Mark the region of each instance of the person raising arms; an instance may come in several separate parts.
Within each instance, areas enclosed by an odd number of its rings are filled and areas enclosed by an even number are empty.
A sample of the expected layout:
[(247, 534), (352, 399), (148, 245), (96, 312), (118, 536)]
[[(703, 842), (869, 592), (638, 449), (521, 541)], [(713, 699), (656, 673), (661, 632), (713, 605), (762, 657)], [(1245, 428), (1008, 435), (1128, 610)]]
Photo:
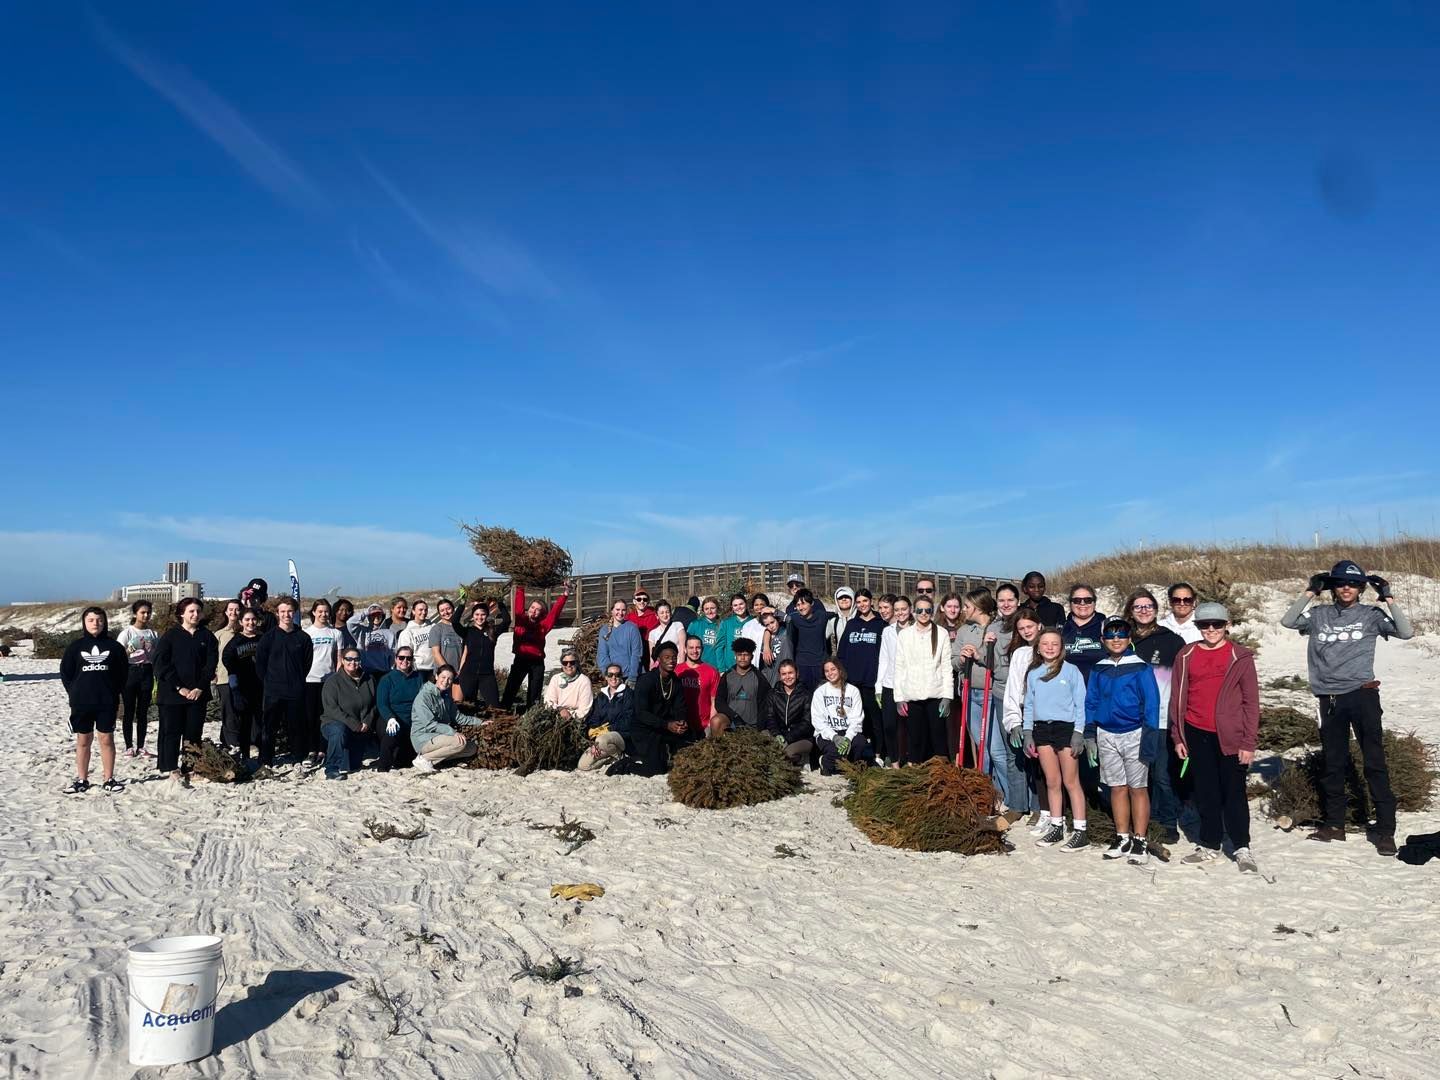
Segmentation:
[(501, 707), (508, 710), (513, 706), (518, 696), (522, 682), (526, 683), (526, 708), (540, 700), (543, 690), (546, 637), (556, 624), (572, 591), (572, 581), (566, 580), (561, 593), (547, 611), (540, 601), (526, 602), (524, 587), (516, 585), (514, 592), (514, 625), (513, 638), (514, 656), (504, 692), (501, 697)]

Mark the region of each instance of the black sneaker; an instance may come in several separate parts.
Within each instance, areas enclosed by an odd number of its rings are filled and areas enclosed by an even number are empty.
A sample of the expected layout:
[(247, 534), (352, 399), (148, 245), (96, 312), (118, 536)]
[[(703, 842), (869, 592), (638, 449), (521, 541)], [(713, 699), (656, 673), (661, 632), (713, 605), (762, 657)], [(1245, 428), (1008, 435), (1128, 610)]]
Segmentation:
[(1123, 858), (1129, 854), (1132, 849), (1132, 839), (1128, 837), (1123, 838), (1117, 835), (1111, 842), (1103, 854), (1104, 859), (1114, 860)]
[(87, 793), (91, 786), (88, 781), (77, 777), (66, 787), (61, 792), (68, 795), (81, 794)]
[(1048, 829), (1035, 842), (1037, 846), (1052, 847), (1061, 843), (1065, 839), (1064, 826), (1059, 823), (1052, 822)]
[(1179, 844), (1181, 837), (1178, 828), (1171, 826), (1163, 826), (1162, 843), (1169, 846), (1173, 846)]
[(1084, 849), (1090, 846), (1088, 838), (1087, 830), (1082, 829), (1072, 831), (1069, 837), (1061, 847), (1061, 851), (1076, 851)]
[(100, 786), (104, 792), (114, 794), (124, 790), (124, 783), (113, 777), (105, 782)]

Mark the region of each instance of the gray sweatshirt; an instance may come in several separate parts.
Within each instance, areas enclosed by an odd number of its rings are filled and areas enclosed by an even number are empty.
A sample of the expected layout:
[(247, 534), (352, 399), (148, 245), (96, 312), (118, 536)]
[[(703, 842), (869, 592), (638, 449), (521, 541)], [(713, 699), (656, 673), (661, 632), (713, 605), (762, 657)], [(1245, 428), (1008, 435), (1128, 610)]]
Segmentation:
[(1308, 636), (1308, 672), (1312, 692), (1318, 696), (1344, 694), (1359, 688), (1374, 679), (1374, 656), (1378, 637), (1409, 639), (1415, 634), (1411, 622), (1397, 602), (1389, 602), (1389, 612), (1379, 607), (1357, 603), (1344, 609), (1334, 604), (1319, 604), (1306, 610), (1312, 598), (1305, 593), (1281, 617), (1281, 625)]

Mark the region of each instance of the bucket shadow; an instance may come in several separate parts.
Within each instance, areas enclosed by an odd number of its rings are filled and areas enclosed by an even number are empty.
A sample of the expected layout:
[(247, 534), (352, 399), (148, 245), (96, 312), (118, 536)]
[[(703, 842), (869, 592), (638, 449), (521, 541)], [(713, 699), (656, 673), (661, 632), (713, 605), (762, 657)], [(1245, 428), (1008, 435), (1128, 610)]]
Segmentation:
[(227, 1004), (215, 1016), (215, 1032), (214, 1053), (245, 1042), (280, 1019), (308, 995), (328, 990), (351, 980), (351, 976), (333, 971), (276, 970), (269, 973), (262, 985), (249, 987), (244, 998)]

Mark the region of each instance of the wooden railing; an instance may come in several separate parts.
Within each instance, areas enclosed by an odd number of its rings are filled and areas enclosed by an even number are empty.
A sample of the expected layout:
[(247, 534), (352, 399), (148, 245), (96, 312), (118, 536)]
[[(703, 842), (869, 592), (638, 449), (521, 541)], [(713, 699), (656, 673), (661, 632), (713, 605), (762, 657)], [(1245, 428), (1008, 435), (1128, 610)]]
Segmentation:
[[(963, 593), (981, 584), (992, 588), (1006, 578), (990, 575), (931, 571), (819, 560), (784, 560), (769, 562), (739, 562), (636, 570), (605, 574), (580, 574), (559, 625), (568, 625), (605, 615), (614, 599), (630, 600), (639, 587), (648, 591), (652, 605), (664, 598), (679, 606), (690, 596), (720, 595), (722, 611), (728, 607), (724, 594), (735, 591), (764, 591), (776, 604), (789, 603), (785, 582), (791, 574), (799, 574), (809, 588), (831, 608), (834, 590), (844, 585), (869, 588), (876, 596), (887, 592), (912, 595), (917, 578), (934, 577), (937, 587), (937, 600), (947, 592)], [(557, 594), (557, 590), (527, 590), (527, 599), (539, 599), (548, 605)]]

